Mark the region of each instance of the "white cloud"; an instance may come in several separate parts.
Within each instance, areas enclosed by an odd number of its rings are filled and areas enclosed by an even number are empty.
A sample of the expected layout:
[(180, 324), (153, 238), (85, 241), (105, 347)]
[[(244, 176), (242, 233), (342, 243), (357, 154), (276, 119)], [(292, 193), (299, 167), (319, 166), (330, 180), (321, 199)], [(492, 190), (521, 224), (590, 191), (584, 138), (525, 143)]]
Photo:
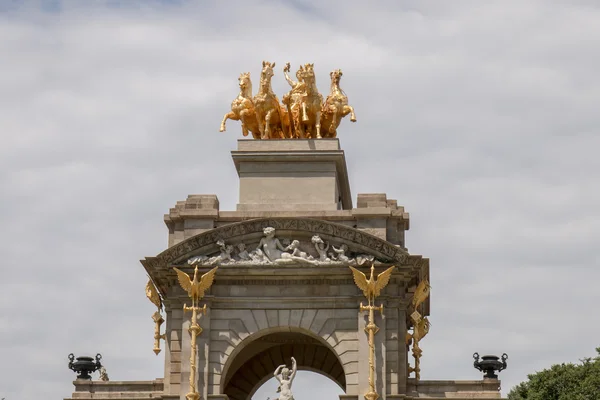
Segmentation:
[[(600, 323), (591, 316), (600, 296), (594, 284), (600, 277), (594, 239), (599, 236), (600, 167), (597, 105), (600, 100), (598, 41), (600, 10), (594, 2), (432, 2), (428, 1), (390, 2), (376, 8), (364, 2), (318, 3), (264, 1), (208, 5), (200, 2), (60, 2), (50, 3), (26, 2), (0, 8), (0, 50), (3, 72), (0, 76), (0, 201), (3, 289), (0, 293), (0, 351), (2, 355), (0, 395), (8, 398), (66, 397), (73, 389), (65, 355), (103, 352), (111, 379), (151, 379), (162, 376), (163, 358), (152, 355), (152, 306), (144, 297), (145, 272), (136, 260), (159, 253), (167, 244), (162, 214), (190, 193), (217, 193), (223, 210), (235, 209), (237, 175), (228, 155), (241, 131), (237, 122), (229, 122), (227, 133), (218, 133), (219, 122), (237, 92), (237, 75), (248, 70), (256, 83), (261, 59), (285, 63), (315, 62), (320, 92), (328, 92), (328, 71), (343, 68), (342, 85), (357, 113), (358, 123), (341, 122), (340, 137), (349, 165), (353, 193), (386, 192), (411, 212), (411, 229), (406, 236), (409, 251), (431, 257), (433, 328), (423, 344), (423, 379), (471, 379), (479, 377), (470, 360), (472, 352), (509, 353), (509, 370), (502, 372), (504, 394), (533, 370), (594, 354)], [(278, 70), (272, 83), (277, 94), (288, 90)]]

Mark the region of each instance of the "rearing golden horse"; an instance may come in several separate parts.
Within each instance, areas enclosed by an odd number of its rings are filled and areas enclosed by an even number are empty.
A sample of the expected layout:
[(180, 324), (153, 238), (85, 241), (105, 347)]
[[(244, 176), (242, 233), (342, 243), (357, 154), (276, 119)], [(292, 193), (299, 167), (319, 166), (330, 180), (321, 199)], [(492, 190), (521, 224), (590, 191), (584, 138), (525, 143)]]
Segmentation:
[(348, 104), (348, 99), (344, 92), (339, 85), (342, 75), (342, 71), (340, 69), (330, 72), (331, 81), (330, 93), (327, 97), (322, 109), (321, 120), (321, 127), (323, 132), (324, 132), (322, 136), (326, 138), (335, 138), (337, 135), (337, 129), (343, 117), (350, 114), (350, 119), (352, 122), (356, 122), (356, 118), (353, 107)]
[(238, 95), (233, 101), (231, 105), (231, 111), (224, 115), (220, 128), (220, 132), (224, 132), (226, 129), (226, 123), (227, 119), (242, 121), (241, 124), (243, 136), (248, 136), (249, 132), (251, 132), (254, 139), (259, 139), (261, 138), (254, 105), (252, 98), (252, 85), (249, 72), (242, 73), (238, 79), (239, 83), (240, 91)]
[(272, 90), (271, 85), (271, 80), (274, 74), (273, 69), (275, 63), (263, 61), (261, 74), (259, 91), (253, 100), (257, 122), (261, 137), (261, 139), (269, 139), (290, 137), (289, 132), (289, 119), (286, 111), (281, 105), (277, 97)]

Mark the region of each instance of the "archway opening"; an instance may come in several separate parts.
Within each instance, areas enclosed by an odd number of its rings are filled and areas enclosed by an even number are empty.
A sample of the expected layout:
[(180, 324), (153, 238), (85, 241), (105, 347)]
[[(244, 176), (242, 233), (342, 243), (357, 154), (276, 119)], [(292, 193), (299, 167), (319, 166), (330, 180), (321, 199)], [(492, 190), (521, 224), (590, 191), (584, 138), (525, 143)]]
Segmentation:
[[(325, 399), (334, 400), (339, 398), (339, 395), (344, 394), (344, 390), (335, 382), (331, 379), (319, 373), (310, 371), (298, 371), (297, 375), (293, 383), (292, 391), (295, 399), (305, 399), (320, 400)], [(278, 395), (277, 391), (278, 383), (274, 377), (261, 384), (252, 397), (252, 400), (257, 400), (276, 399)]]
[[(305, 380), (307, 376), (312, 376), (316, 373), (329, 379), (329, 383), (332, 383), (338, 387), (341, 393), (345, 392), (346, 383), (344, 370), (337, 357), (331, 349), (318, 340), (303, 333), (286, 331), (273, 333), (259, 337), (246, 345), (234, 358), (225, 376), (223, 393), (227, 395), (230, 400), (249, 400), (254, 396), (255, 392), (273, 377), (274, 372), (278, 366), (284, 364), (291, 366), (291, 356), (296, 359), (299, 372), (293, 384), (293, 389), (298, 390), (300, 385), (296, 382), (302, 376), (301, 382)], [(274, 398), (278, 395), (274, 392), (267, 397)], [(316, 382), (319, 378), (312, 377), (312, 381)], [(313, 374), (305, 375), (311, 370)]]

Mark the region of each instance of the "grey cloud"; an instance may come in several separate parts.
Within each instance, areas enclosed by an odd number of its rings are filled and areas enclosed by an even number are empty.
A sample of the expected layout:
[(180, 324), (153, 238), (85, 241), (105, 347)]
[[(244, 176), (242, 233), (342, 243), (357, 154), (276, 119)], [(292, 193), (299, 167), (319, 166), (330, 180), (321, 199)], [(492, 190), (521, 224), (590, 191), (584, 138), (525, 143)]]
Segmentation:
[[(117, 7), (106, 2), (63, 2), (59, 13), (42, 12), (30, 3), (0, 14), (0, 53), (7, 54), (0, 77), (0, 187), (0, 250), (3, 255), (3, 284), (0, 293), (0, 351), (5, 362), (0, 367), (2, 397), (36, 399), (40, 390), (53, 397), (69, 396), (73, 374), (66, 369), (66, 355), (102, 352), (111, 379), (151, 379), (162, 376), (163, 359), (152, 354), (152, 306), (144, 297), (145, 272), (137, 260), (164, 250), (167, 232), (161, 216), (190, 193), (217, 193), (224, 211), (236, 208), (237, 176), (229, 155), (240, 135), (239, 124), (231, 120), (226, 133), (218, 133), (218, 123), (236, 95), (238, 73), (250, 70), (256, 92), (262, 58), (278, 62), (272, 87), (280, 95), (288, 90), (279, 66), (315, 61), (320, 92), (328, 93), (328, 71), (343, 68), (342, 85), (357, 113), (358, 123), (342, 122), (339, 136), (350, 166), (352, 193), (385, 192), (411, 213), (411, 229), (406, 236), (410, 252), (431, 257), (433, 328), (424, 342), (423, 379), (474, 379), (480, 374), (472, 368), (472, 352), (510, 353), (509, 369), (502, 373), (504, 393), (537, 368), (594, 354), (600, 325), (587, 310), (600, 299), (594, 284), (600, 278), (595, 240), (600, 235), (598, 138), (600, 87), (595, 75), (600, 63), (595, 44), (600, 36), (599, 9), (585, 2), (505, 2), (485, 5), (480, 2), (389, 2), (377, 9), (359, 1), (334, 8), (334, 3), (320, 2), (292, 6), (284, 2), (236, 3), (234, 7), (128, 2)], [(35, 385), (29, 385), (23, 370), (41, 371)], [(323, 386), (323, 398), (337, 395), (335, 385)], [(276, 395), (266, 384), (256, 398)], [(315, 386), (318, 378), (305, 378)]]

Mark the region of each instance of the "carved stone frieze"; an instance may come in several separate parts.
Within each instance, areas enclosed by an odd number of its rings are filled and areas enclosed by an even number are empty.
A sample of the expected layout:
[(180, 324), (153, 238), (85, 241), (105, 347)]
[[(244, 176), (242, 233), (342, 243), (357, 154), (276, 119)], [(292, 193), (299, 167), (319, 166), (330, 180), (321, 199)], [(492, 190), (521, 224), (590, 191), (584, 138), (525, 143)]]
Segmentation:
[[(404, 266), (397, 271), (404, 274), (404, 279), (424, 274), (424, 266), (428, 266), (427, 260), (419, 256), (412, 256), (403, 248), (352, 227), (332, 222), (307, 218), (284, 217), (256, 219), (224, 225), (185, 240), (171, 247), (154, 257), (148, 257), (140, 261), (154, 281), (160, 293), (164, 295), (170, 287), (176, 284), (177, 280), (172, 266), (186, 267), (190, 264), (208, 267), (212, 265), (251, 267), (255, 266), (268, 267), (335, 267), (351, 265), (367, 265), (371, 263)], [(265, 227), (275, 229), (280, 247), (275, 243), (276, 251), (272, 252), (275, 262), (264, 254)], [(270, 252), (273, 248), (272, 243), (268, 246)]]
[(320, 220), (304, 218), (271, 218), (269, 219), (257, 219), (230, 224), (197, 235), (172, 246), (155, 257), (144, 259), (144, 265), (149, 269), (164, 267), (170, 264), (178, 264), (187, 261), (192, 255), (221, 253), (221, 246), (217, 243), (230, 243), (245, 237), (254, 235), (258, 242), (264, 234), (264, 228), (271, 227), (279, 231), (292, 232), (296, 231), (320, 236), (324, 240), (336, 240), (340, 243), (346, 242), (351, 244), (355, 252), (367, 254), (382, 262), (404, 263), (409, 254), (403, 249), (375, 236), (341, 224)]
[[(223, 265), (301, 265), (318, 266), (322, 265), (333, 266), (360, 265), (374, 261), (374, 256), (367, 254), (358, 254), (351, 256), (348, 246), (343, 243), (337, 248), (317, 235), (313, 235), (309, 242), (303, 242), (297, 239), (277, 239), (275, 228), (269, 226), (263, 229), (263, 236), (253, 250), (248, 251), (245, 243), (240, 243), (236, 246), (226, 244), (224, 240), (216, 241), (220, 249), (216, 254), (203, 254), (190, 257), (186, 262), (190, 265), (202, 265), (206, 266)], [(234, 255), (234, 248), (238, 249)]]

